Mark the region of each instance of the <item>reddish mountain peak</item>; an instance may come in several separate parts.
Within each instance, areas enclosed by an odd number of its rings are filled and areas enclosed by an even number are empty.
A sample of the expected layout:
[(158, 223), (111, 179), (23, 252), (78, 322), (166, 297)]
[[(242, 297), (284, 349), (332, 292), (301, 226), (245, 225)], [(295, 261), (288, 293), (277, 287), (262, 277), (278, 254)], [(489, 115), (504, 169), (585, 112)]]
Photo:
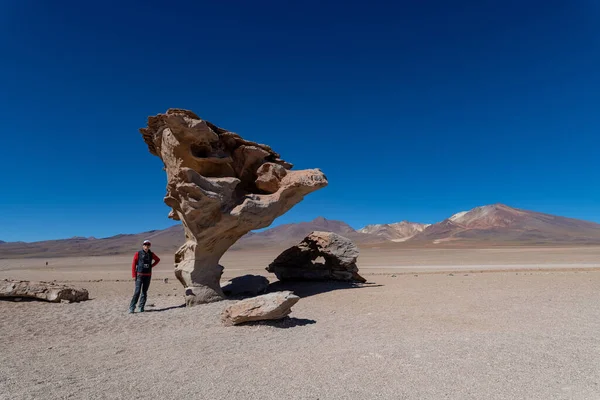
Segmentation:
[(498, 203), (474, 208), (468, 211), (460, 212), (443, 221), (430, 226), (410, 240), (419, 241), (425, 240), (434, 243), (457, 241), (479, 241), (485, 243), (597, 243), (600, 239), (600, 224), (520, 209)]
[(466, 228), (470, 228), (485, 229), (495, 227), (508, 227), (517, 221), (521, 221), (527, 214), (527, 212), (510, 207), (503, 204), (494, 204), (474, 208), (472, 210), (456, 214), (449, 218), (449, 220), (456, 224)]

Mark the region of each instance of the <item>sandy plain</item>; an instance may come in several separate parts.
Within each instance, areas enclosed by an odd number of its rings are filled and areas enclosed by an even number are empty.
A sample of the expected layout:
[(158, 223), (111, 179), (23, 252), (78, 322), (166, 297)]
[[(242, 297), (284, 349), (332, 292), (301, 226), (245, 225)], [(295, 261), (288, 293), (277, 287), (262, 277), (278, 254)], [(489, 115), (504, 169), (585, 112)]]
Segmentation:
[[(369, 283), (355, 287), (332, 283), (293, 284), (287, 287), (302, 297), (288, 320), (231, 327), (221, 326), (219, 312), (234, 300), (183, 309), (182, 286), (173, 278), (172, 255), (158, 254), (162, 259), (153, 276), (146, 313), (126, 314), (133, 287), (130, 271), (131, 256), (107, 257), (0, 260), (0, 279), (54, 280), (88, 288), (92, 300), (70, 304), (0, 301), (0, 399), (425, 399), (600, 399), (600, 247), (540, 248), (444, 249), (410, 249), (370, 248), (361, 250), (359, 269)], [(223, 257), (224, 280), (246, 274), (262, 274), (275, 282), (275, 278), (264, 269), (282, 249), (229, 252)]]

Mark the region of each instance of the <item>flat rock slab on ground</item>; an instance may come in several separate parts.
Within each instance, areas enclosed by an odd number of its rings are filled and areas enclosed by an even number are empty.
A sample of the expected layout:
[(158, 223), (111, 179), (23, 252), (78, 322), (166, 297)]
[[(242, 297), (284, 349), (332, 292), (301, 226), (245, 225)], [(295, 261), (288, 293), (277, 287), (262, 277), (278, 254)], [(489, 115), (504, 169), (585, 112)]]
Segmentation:
[(222, 313), (222, 322), (226, 325), (237, 325), (245, 322), (265, 320), (276, 320), (284, 318), (291, 313), (291, 307), (301, 299), (290, 291), (281, 291), (251, 298), (237, 302), (227, 307)]
[(70, 302), (75, 302), (84, 301), (89, 299), (89, 294), (86, 289), (78, 288), (46, 282), (19, 281), (13, 280), (4, 280), (0, 282), (0, 298), (29, 298), (51, 302), (59, 302), (63, 301)]

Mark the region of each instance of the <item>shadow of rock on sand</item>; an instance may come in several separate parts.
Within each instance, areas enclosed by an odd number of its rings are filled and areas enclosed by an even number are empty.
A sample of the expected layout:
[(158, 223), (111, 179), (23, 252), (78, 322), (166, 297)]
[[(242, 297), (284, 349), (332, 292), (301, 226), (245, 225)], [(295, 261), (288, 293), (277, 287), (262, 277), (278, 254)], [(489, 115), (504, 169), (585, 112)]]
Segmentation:
[(269, 326), (278, 328), (285, 329), (314, 324), (317, 322), (315, 320), (307, 319), (303, 319), (291, 317), (286, 317), (279, 320), (273, 320), (253, 321), (242, 323), (237, 326)]
[(13, 302), (41, 302), (45, 303), (58, 304), (39, 299), (23, 297), (0, 297), (0, 301)]
[(278, 281), (270, 284), (266, 292), (267, 293), (290, 290), (296, 295), (302, 298), (336, 290), (349, 289), (357, 289), (384, 286), (372, 283), (358, 283), (339, 281)]

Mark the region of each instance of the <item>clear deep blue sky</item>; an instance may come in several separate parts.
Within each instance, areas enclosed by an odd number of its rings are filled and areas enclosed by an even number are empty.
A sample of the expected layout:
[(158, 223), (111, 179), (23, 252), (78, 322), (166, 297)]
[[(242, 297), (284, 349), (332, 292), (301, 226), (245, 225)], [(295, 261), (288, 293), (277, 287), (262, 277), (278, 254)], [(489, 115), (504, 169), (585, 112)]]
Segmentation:
[(166, 179), (160, 159), (150, 155), (138, 131), (150, 116), (174, 107), (191, 109), (203, 118), (254, 141), (269, 144), (297, 169), (319, 167), (327, 174), (330, 186), (310, 195), (272, 225), (313, 219), (318, 216), (346, 221), (356, 229), (370, 223), (388, 223), (406, 219), (431, 223), (476, 206), (495, 203), (600, 222), (599, 156), (600, 106), (600, 3), (594, 0), (536, 1), (425, 1), (379, 2), (275, 1), (105, 2), (1, 1), (0, 17), (0, 113), (2, 128), (0, 150), (0, 239), (29, 241), (77, 236), (101, 237), (168, 227), (176, 223), (166, 218), (169, 210), (163, 203)]

